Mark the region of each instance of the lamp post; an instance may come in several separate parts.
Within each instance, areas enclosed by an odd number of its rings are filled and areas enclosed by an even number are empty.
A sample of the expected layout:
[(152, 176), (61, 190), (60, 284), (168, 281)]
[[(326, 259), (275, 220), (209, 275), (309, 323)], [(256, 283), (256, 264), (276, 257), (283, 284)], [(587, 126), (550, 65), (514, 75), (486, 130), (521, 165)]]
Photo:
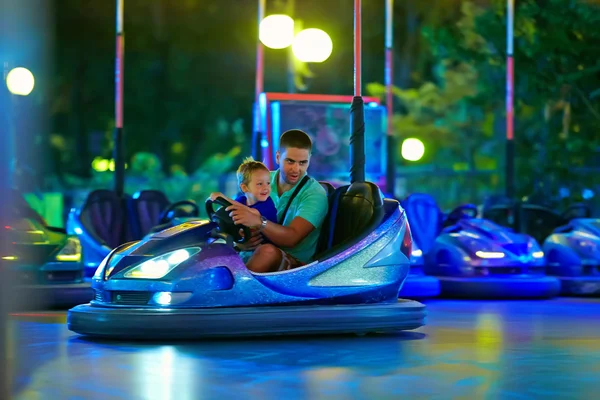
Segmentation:
[[(266, 0), (258, 0), (258, 21), (259, 33), (257, 42), (256, 63), (255, 92), (253, 120), (252, 153), (253, 157), (258, 160), (264, 160), (263, 147), (263, 134), (266, 128), (263, 124), (263, 111), (261, 105), (261, 95), (264, 91), (264, 46), (274, 49), (282, 49), (292, 46), (288, 51), (288, 91), (292, 91), (295, 75), (292, 57), (296, 57), (301, 62), (323, 62), (331, 55), (333, 45), (329, 36), (323, 31), (319, 29), (305, 29), (295, 34), (294, 20), (289, 16), (281, 14), (276, 14), (265, 17)], [(288, 10), (293, 12), (294, 2), (290, 0)], [(270, 158), (266, 158), (268, 168), (272, 167)]]

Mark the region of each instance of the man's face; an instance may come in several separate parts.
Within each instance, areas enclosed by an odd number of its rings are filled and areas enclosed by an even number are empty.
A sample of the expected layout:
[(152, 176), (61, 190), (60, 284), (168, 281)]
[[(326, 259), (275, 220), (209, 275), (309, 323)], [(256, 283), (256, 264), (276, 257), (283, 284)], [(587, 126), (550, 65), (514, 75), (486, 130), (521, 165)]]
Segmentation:
[(282, 149), (282, 151), (276, 153), (276, 161), (280, 166), (280, 175), (287, 184), (294, 185), (301, 179), (303, 178), (306, 173), (310, 160), (310, 154), (309, 150), (292, 147)]

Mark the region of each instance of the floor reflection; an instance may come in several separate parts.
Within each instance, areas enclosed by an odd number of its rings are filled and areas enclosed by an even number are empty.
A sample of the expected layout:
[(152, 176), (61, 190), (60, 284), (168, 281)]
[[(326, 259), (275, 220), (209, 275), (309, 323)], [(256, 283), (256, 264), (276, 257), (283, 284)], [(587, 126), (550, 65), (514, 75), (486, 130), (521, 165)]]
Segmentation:
[(561, 299), (543, 302), (485, 302), (429, 301), (428, 325), (418, 331), (394, 335), (357, 337), (352, 336), (231, 340), (190, 343), (119, 342), (84, 339), (67, 331), (62, 315), (44, 316), (21, 315), (13, 318), (11, 337), (13, 351), (12, 370), (17, 398), (150, 399), (221, 399), (233, 397), (253, 399), (301, 399), (363, 398), (394, 399), (404, 395), (413, 398), (538, 398), (543, 396), (566, 398), (594, 398), (600, 366), (600, 300)]

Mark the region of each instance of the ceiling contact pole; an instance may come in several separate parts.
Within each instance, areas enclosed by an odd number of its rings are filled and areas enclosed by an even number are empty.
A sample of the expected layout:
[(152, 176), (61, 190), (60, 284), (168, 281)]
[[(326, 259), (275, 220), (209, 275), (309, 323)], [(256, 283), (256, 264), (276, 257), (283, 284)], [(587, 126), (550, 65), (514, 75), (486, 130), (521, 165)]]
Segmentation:
[(123, 145), (123, 91), (124, 75), (123, 71), (124, 45), (123, 18), (123, 14), (124, 0), (116, 0), (116, 47), (115, 70), (115, 124), (113, 153), (115, 173), (114, 181), (116, 196), (122, 197), (124, 190), (124, 173), (125, 167)]

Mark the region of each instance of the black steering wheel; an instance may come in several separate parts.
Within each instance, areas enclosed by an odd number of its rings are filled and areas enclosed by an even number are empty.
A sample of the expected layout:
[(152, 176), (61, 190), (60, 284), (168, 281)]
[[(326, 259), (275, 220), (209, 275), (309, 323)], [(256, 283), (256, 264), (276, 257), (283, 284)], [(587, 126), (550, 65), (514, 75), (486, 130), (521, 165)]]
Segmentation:
[[(224, 233), (232, 237), (235, 242), (242, 244), (250, 240), (251, 236), (251, 229), (244, 225), (236, 225), (226, 209), (231, 203), (223, 198), (219, 197), (214, 201), (207, 199), (205, 204), (208, 217), (213, 222), (218, 224), (220, 232)], [(215, 212), (213, 204), (217, 204), (221, 206)], [(242, 229), (243, 235), (240, 232)]]
[(199, 217), (199, 213), (200, 214), (198, 205), (194, 202), (190, 200), (183, 200), (170, 204), (161, 214), (159, 218), (159, 225), (165, 224), (170, 222), (174, 219), (180, 217)]
[(569, 221), (576, 218), (591, 218), (592, 212), (591, 208), (587, 205), (583, 203), (577, 203), (569, 206), (566, 211), (561, 214), (561, 218), (565, 220), (565, 221)]
[(449, 223), (454, 223), (462, 219), (469, 218), (476, 218), (478, 214), (478, 208), (473, 204), (466, 204), (457, 207), (449, 213), (446, 219)]

